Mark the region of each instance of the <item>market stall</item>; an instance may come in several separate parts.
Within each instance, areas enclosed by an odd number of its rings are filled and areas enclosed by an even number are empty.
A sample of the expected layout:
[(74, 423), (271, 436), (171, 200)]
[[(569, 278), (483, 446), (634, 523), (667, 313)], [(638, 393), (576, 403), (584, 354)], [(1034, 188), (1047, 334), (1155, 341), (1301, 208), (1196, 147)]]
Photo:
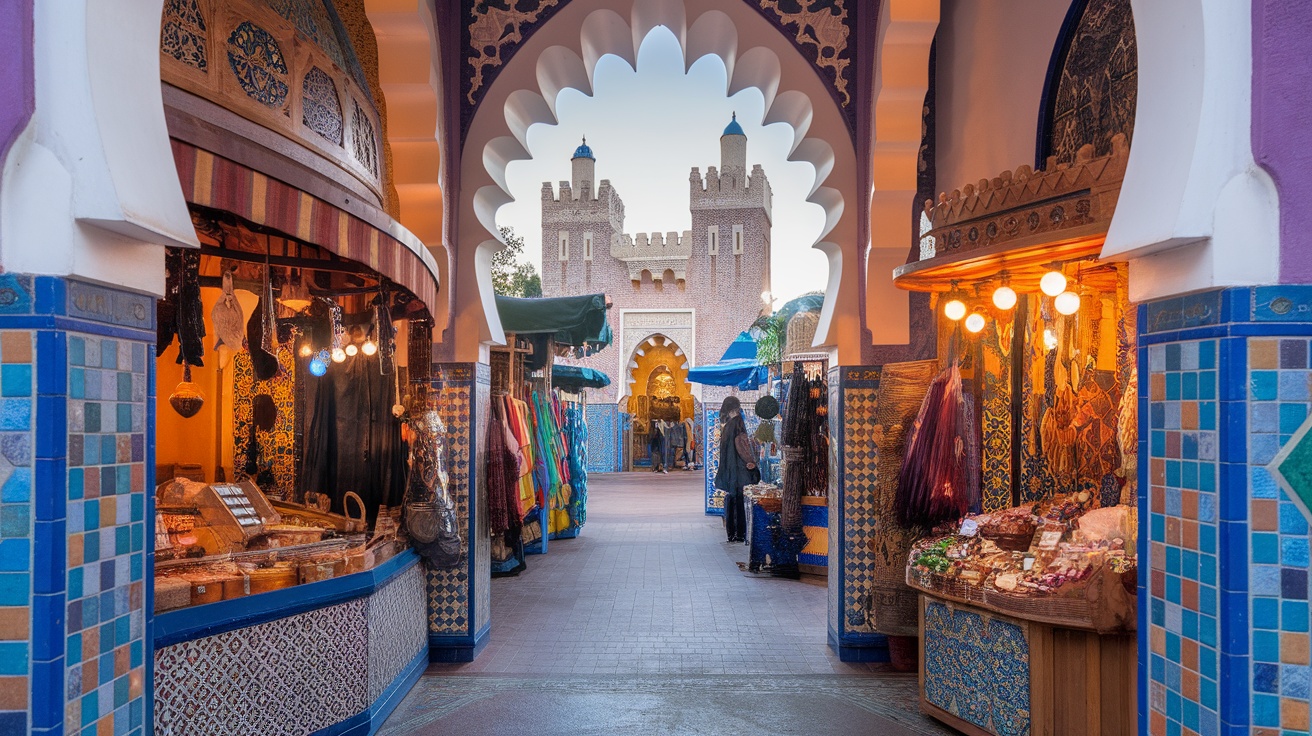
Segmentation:
[[(379, 272), (227, 213), (196, 207), (192, 215), (203, 247), (195, 251), (170, 250), (167, 260), (167, 296), (160, 301), (156, 369), (158, 383), (154, 554), (156, 613), (223, 601), (369, 571), (406, 549), (408, 539), (401, 527), (411, 469), (406, 425), (413, 398), (410, 383), (427, 381), (427, 361), (412, 367), (407, 355), (409, 339), (426, 340), (427, 308), (410, 291)], [(410, 501), (428, 501), (433, 488), (424, 487)]]
[(601, 294), (547, 299), (496, 298), (502, 323), (507, 335), (507, 346), (492, 350), (493, 414), (491, 420), (488, 465), (492, 498), (491, 519), (493, 574), (516, 574), (525, 567), (524, 555), (547, 553), (549, 540), (576, 537), (586, 518), (586, 444), (585, 403), (579, 392), (589, 386), (606, 386), (610, 379), (599, 371), (554, 363), (558, 354), (591, 353), (609, 344), (612, 334), (606, 318), (607, 302)]
[(894, 272), (898, 286), (933, 294), (940, 350), (938, 365), (885, 366), (881, 387), (902, 392), (889, 403), (905, 407), (920, 396), (913, 420), (890, 420), (901, 425), (894, 488), (880, 488), (883, 555), (901, 555), (906, 585), (920, 596), (889, 595), (876, 621), (888, 622), (887, 634), (901, 634), (900, 622), (917, 620), (922, 664), (921, 701), (924, 711), (969, 734), (1125, 734), (1134, 731), (1136, 665), (1137, 496), (1138, 410), (1134, 313), (1128, 302), (1128, 274), (1124, 265), (1098, 260), (1127, 160), (1125, 137), (1116, 136), (1109, 155), (1035, 172), (1026, 167), (926, 204), (920, 258)]

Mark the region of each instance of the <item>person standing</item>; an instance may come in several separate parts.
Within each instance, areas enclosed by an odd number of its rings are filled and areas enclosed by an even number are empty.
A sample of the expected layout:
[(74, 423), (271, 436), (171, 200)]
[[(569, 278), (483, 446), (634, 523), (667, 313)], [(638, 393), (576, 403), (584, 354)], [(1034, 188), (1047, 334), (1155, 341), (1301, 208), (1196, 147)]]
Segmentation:
[(659, 472), (663, 473), (667, 472), (663, 466), (665, 439), (661, 427), (661, 422), (658, 420), (652, 420), (648, 446), (652, 467), (652, 472)]
[(745, 541), (747, 521), (745, 515), (743, 490), (745, 486), (755, 483), (759, 477), (755, 456), (742, 414), (740, 401), (736, 396), (729, 396), (722, 403), (720, 416), (721, 426), (719, 453), (719, 466), (716, 473), (715, 486), (724, 492), (725, 527), (729, 543)]

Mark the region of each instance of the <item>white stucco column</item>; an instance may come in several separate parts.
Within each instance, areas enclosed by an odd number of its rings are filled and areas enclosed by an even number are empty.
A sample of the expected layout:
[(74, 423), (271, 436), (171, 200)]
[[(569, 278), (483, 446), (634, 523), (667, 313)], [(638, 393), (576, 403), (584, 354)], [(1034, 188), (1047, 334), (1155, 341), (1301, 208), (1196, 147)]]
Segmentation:
[(179, 182), (166, 128), (160, 87), (159, 40), (162, 0), (63, 0), (34, 3), (35, 114), (6, 159), (0, 191), (0, 261), (7, 272), (80, 277), (147, 293), (162, 294), (164, 285), (163, 246), (198, 246)]

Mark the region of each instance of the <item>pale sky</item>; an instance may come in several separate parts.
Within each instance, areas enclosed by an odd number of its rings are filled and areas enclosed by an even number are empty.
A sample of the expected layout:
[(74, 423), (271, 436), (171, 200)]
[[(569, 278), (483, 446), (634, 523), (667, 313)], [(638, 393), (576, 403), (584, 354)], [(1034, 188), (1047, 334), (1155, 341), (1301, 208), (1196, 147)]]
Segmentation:
[(794, 132), (786, 123), (762, 126), (763, 98), (754, 87), (727, 98), (726, 70), (717, 56), (703, 57), (684, 75), (678, 42), (667, 29), (659, 28), (650, 33), (640, 49), (637, 73), (618, 57), (606, 56), (597, 65), (592, 98), (570, 88), (561, 93), (557, 107), (559, 125), (534, 125), (527, 134), (533, 159), (509, 164), (506, 177), (515, 200), (499, 209), (497, 222), (524, 237), (527, 259), (541, 268), (541, 186), (544, 181), (556, 182), (571, 179), (570, 157), (585, 134), (596, 158), (596, 179), (609, 179), (624, 201), (626, 233), (682, 231), (690, 229), (689, 176), (691, 167), (719, 166), (719, 138), (734, 112), (748, 137), (748, 166), (762, 164), (773, 188), (772, 270), (773, 292), (781, 300), (826, 287), (828, 268), (825, 256), (811, 247), (825, 224), (822, 207), (804, 201), (816, 177), (811, 164), (789, 161), (785, 159)]

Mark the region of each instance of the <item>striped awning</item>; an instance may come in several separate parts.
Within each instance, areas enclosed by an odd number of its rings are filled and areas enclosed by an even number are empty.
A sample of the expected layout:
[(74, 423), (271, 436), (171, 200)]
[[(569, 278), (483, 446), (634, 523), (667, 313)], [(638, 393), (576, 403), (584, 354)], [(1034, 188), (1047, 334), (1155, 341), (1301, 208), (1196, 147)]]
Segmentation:
[(388, 231), (381, 229), (307, 193), (232, 161), (175, 139), (171, 143), (185, 199), (189, 203), (230, 212), (251, 222), (281, 231), (291, 237), (325, 249), (337, 255), (366, 265), (408, 290), (432, 310), (437, 304), (438, 266), (422, 242), (394, 221)]

